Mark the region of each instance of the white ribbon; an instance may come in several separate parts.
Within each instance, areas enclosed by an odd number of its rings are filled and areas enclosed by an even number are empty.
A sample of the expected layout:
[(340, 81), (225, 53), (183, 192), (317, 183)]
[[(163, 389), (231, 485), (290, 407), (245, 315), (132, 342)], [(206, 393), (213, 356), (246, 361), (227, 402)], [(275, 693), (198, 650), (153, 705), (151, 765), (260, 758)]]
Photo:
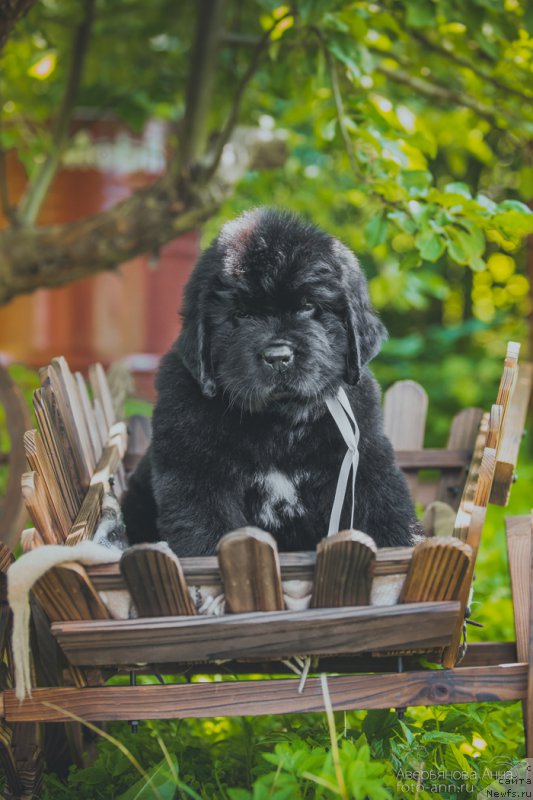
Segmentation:
[(348, 448), (341, 466), (329, 523), (328, 536), (337, 533), (340, 527), (340, 520), (347, 489), (349, 474), (352, 473), (352, 499), (350, 528), (353, 528), (355, 500), (355, 482), (359, 459), (359, 453), (358, 446), (360, 435), (358, 426), (347, 396), (344, 390), (341, 386), (335, 398), (326, 399), (327, 406)]

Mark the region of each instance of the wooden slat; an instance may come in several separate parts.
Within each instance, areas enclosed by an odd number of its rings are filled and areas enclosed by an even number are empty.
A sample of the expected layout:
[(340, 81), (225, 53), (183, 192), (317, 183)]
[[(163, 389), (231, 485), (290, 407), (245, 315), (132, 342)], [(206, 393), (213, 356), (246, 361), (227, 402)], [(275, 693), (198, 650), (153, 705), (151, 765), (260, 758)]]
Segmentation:
[(116, 417), (111, 394), (104, 369), (100, 363), (96, 363), (89, 367), (89, 378), (94, 397), (100, 403), (107, 428), (107, 430), (115, 423)]
[(65, 544), (72, 547), (82, 541), (92, 539), (98, 525), (101, 514), (102, 503), (104, 495), (104, 484), (99, 482), (89, 487), (77, 516), (69, 531)]
[(506, 354), (504, 361), (504, 367), (498, 390), (496, 401), (496, 405), (502, 406), (503, 410), (503, 421), (505, 418), (509, 403), (513, 393), (518, 373), (518, 359), (520, 351), (520, 344), (515, 342), (508, 342)]
[(0, 541), (0, 573), (5, 573), (10, 565), (14, 562), (14, 557), (10, 549), (7, 545)]
[(455, 537), (438, 537), (428, 539), (418, 544), (415, 548), (409, 570), (400, 595), (400, 603), (454, 600), (459, 599), (459, 591), (466, 574), (472, 555), (471, 547)]
[(49, 370), (51, 384), (61, 409), (73, 445), (79, 453), (80, 459), (89, 479), (94, 469), (96, 462), (95, 453), (93, 449), (87, 421), (76, 381), (64, 357), (60, 356), (52, 360)]
[(275, 540), (271, 535), (256, 528), (248, 527), (224, 535), (218, 544), (218, 556), (226, 603), (226, 611), (232, 613), (241, 613), (255, 611), (278, 611), (284, 609), (284, 603), (278, 552)]
[[(422, 450), (395, 450), (396, 460), (401, 469), (405, 471), (415, 471), (424, 469), (459, 470), (464, 470), (470, 462), (472, 454), (472, 449), (450, 448), (446, 449), (436, 448), (426, 448)], [(469, 412), (475, 409), (468, 409)]]
[(469, 467), (474, 450), (483, 414), (483, 410), (479, 408), (465, 408), (453, 417), (447, 441), (447, 450), (451, 453), (461, 448), (468, 453), (468, 462), (464, 465), (458, 465), (458, 470), (451, 472), (443, 472), (439, 481), (437, 493), (437, 499), (447, 503), (457, 511), (466, 480)]
[(39, 547), (44, 545), (45, 543), (39, 533), (35, 528), (29, 528), (22, 531), (21, 537), (20, 541), (21, 541), (22, 552), (26, 553)]
[(179, 560), (166, 543), (161, 542), (154, 544), (138, 545), (127, 550), (122, 557), (120, 564), (121, 571), (138, 613), (139, 617), (153, 617), (187, 615), (194, 615), (196, 611), (188, 590)]
[(375, 543), (369, 536), (359, 531), (350, 530), (340, 532), (324, 539), (317, 545), (317, 559), (314, 576), (311, 607), (315, 608), (369, 605), (372, 582), (372, 573), (377, 551)]
[(105, 443), (102, 439), (100, 434), (100, 430), (97, 423), (94, 409), (89, 396), (87, 386), (85, 380), (80, 372), (75, 372), (75, 379), (80, 402), (84, 415), (94, 457), (96, 463), (100, 457)]
[[(71, 719), (60, 710), (64, 709), (87, 720), (168, 719), (222, 716), (255, 716), (291, 713), (322, 713), (325, 707), (320, 678), (308, 678), (303, 692), (297, 692), (297, 679), (226, 682), (207, 682), (173, 685), (115, 686), (93, 688), (35, 689), (32, 696), (20, 704), (12, 690), (4, 693), (6, 721), (41, 720), (59, 722)], [(519, 665), (459, 668), (452, 671), (430, 670), (410, 672), (328, 677), (328, 688), (333, 709), (337, 711), (359, 709), (384, 709), (411, 706), (425, 706), (483, 702), (487, 700), (517, 701), (526, 695), (526, 665)], [(51, 708), (44, 703), (54, 703), (59, 709)]]
[(49, 618), (52, 622), (66, 620), (109, 620), (109, 612), (89, 579), (85, 570), (81, 565), (74, 563), (67, 563), (51, 569), (34, 584), (32, 591)]
[(93, 400), (94, 415), (100, 438), (103, 444), (107, 441), (109, 433), (109, 427), (107, 424), (102, 407), (100, 400), (96, 396)]
[(474, 506), (482, 507), (486, 507), (488, 504), (495, 472), (496, 462), (496, 452), (493, 448), (485, 447), (479, 470), (477, 483), (474, 498)]
[(490, 502), (500, 505), (507, 505), (517, 463), (520, 445), (522, 440), (527, 413), (530, 405), (533, 376), (533, 364), (525, 363), (518, 368), (517, 381), (505, 415), (502, 434), (499, 442), (495, 475), (491, 493)]
[[(217, 557), (205, 557), (182, 557), (180, 561), (188, 585), (207, 585), (223, 589)], [(316, 552), (279, 553), (279, 557), (282, 577), (282, 581), (293, 580), (312, 581), (316, 562)], [(398, 547), (396, 548), (379, 548), (376, 555), (376, 560), (374, 568), (374, 576), (397, 575), (406, 575), (413, 551), (413, 547)], [(88, 573), (98, 590), (103, 591), (118, 589), (124, 589), (125, 585), (117, 563), (105, 564), (87, 567)]]
[(61, 533), (61, 537), (65, 539), (68, 534), (72, 521), (67, 504), (51, 462), (39, 431), (35, 430), (29, 430), (24, 435), (24, 447), (30, 469), (36, 472), (42, 477), (49, 500), (49, 505), (54, 516), (55, 522)]
[(36, 528), (45, 542), (49, 544), (58, 544), (63, 542), (62, 533), (55, 524), (55, 518), (49, 504), (49, 496), (45, 488), (44, 482), (40, 475), (35, 471), (23, 473), (21, 482), (22, 494), (28, 511)]
[(497, 450), (503, 421), (503, 406), (495, 404), (491, 408), (489, 418), (489, 422), (486, 441), (485, 442), (485, 447)]
[(530, 590), (531, 539), (532, 535), (531, 518), (529, 514), (521, 516), (507, 517), (505, 520), (509, 568), (511, 583), (517, 654), (517, 660), (527, 662), (529, 649)]
[(74, 519), (83, 500), (84, 490), (77, 476), (74, 462), (61, 419), (57, 411), (53, 394), (49, 386), (45, 385), (40, 389), (34, 392), (34, 408), (45, 447), (62, 493), (67, 504), (70, 516)]
[[(428, 401), (427, 393), (419, 384), (409, 380), (403, 380), (396, 383), (385, 392), (384, 399), (384, 429), (395, 450), (401, 451), (412, 450), (419, 450), (423, 448)], [(417, 475), (408, 475), (407, 480), (411, 496), (416, 500), (418, 481)]]
[(398, 605), (387, 607), (368, 607), (234, 614), (217, 617), (164, 617), (147, 620), (112, 620), (100, 622), (60, 622), (53, 624), (52, 631), (72, 664), (83, 666), (124, 665), (157, 659), (158, 663), (241, 658), (261, 659), (292, 656), (297, 653), (312, 654), (360, 653), (376, 649), (385, 650), (389, 648), (412, 650), (419, 648), (435, 649), (448, 643), (458, 618), (460, 603), (448, 602)]
[(72, 468), (81, 487), (86, 490), (89, 484), (94, 465), (91, 463), (88, 450), (85, 446), (83, 435), (78, 425), (79, 420), (74, 413), (70, 403), (70, 397), (57, 365), (51, 364), (48, 369), (48, 380), (43, 386), (46, 395), (52, 402), (55, 416), (61, 436), (60, 443), (62, 449), (69, 459), (69, 467)]

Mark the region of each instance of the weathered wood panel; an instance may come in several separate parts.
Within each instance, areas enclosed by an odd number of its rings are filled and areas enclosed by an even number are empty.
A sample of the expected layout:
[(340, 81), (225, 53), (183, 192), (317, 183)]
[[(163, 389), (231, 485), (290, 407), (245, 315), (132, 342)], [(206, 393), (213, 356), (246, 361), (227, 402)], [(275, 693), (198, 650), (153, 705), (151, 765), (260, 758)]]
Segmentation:
[(512, 517), (507, 517), (505, 521), (507, 538), (507, 547), (512, 593), (517, 655), (519, 661), (527, 662), (529, 649), (530, 589), (531, 573), (530, 575), (532, 527), (530, 514)]
[[(89, 720), (202, 718), (216, 716), (255, 716), (276, 714), (324, 712), (324, 702), (320, 678), (308, 678), (303, 692), (299, 694), (297, 679), (139, 686), (52, 689), (35, 689), (31, 697), (20, 704), (12, 690), (4, 693), (5, 716), (8, 721), (42, 720), (60, 722), (69, 720), (63, 709)], [(328, 678), (328, 689), (333, 710), (374, 709), (455, 704), (475, 702), (516, 701), (526, 696), (527, 665), (458, 668), (451, 671), (424, 671), (353, 676), (333, 676)], [(44, 703), (52, 703), (60, 708), (52, 708)]]
[(187, 615), (194, 615), (196, 611), (188, 590), (179, 560), (166, 543), (139, 545), (126, 551), (120, 560), (120, 568), (138, 613), (139, 617), (153, 617)]
[(471, 547), (457, 538), (440, 537), (428, 539), (415, 547), (410, 567), (400, 595), (400, 603), (454, 600), (459, 599), (460, 591), (468, 569), (472, 555)]
[(158, 663), (209, 660), (232, 658), (274, 658), (302, 654), (360, 653), (378, 649), (435, 649), (448, 643), (458, 618), (460, 605), (453, 603), (411, 604), (400, 606), (323, 609), (227, 615), (220, 617), (170, 617), (152, 618), (148, 621), (132, 620), (89, 621), (82, 624), (60, 621), (52, 626), (52, 631), (73, 664), (83, 666), (122, 665), (150, 661), (157, 657)]
[(454, 416), (450, 428), (447, 444), (447, 448), (451, 453), (458, 448), (463, 448), (468, 454), (468, 462), (464, 465), (458, 465), (457, 470), (443, 472), (439, 481), (437, 493), (437, 499), (448, 503), (456, 510), (458, 509), (466, 481), (470, 463), (474, 450), (484, 412), (481, 408), (465, 408)]
[[(419, 451), (423, 448), (428, 401), (427, 393), (417, 382), (407, 380), (397, 382), (386, 391), (384, 397), (384, 429), (395, 450), (414, 450)], [(407, 480), (412, 498), (417, 500), (418, 475), (408, 475)]]
[(314, 576), (311, 607), (316, 608), (351, 606), (364, 606), (369, 604), (372, 584), (372, 569), (376, 558), (377, 548), (374, 541), (367, 535), (359, 531), (349, 530), (337, 533), (322, 540), (317, 547), (317, 558)]
[(496, 469), (490, 498), (490, 502), (500, 505), (507, 505), (517, 463), (520, 445), (522, 440), (527, 415), (530, 405), (533, 380), (533, 364), (526, 363), (519, 366), (517, 381), (504, 418), (503, 428), (498, 447)]
[(254, 611), (276, 611), (283, 610), (284, 604), (279, 558), (276, 541), (270, 534), (252, 527), (237, 530), (227, 534), (220, 540), (218, 547), (218, 558), (226, 603), (226, 611), (232, 613), (242, 613)]
[(69, 563), (52, 568), (35, 583), (32, 591), (51, 621), (67, 620), (105, 620), (109, 618), (109, 612), (88, 578), (85, 570), (80, 564)]
[[(222, 589), (221, 577), (217, 557), (186, 557), (179, 559), (188, 585), (208, 585)], [(316, 562), (316, 552), (279, 553), (282, 580), (299, 580), (312, 581)], [(397, 547), (395, 548), (379, 548), (376, 555), (376, 561), (374, 567), (374, 576), (406, 574), (413, 552), (413, 547)], [(96, 588), (101, 591), (126, 588), (118, 563), (112, 563), (87, 567), (87, 571)]]

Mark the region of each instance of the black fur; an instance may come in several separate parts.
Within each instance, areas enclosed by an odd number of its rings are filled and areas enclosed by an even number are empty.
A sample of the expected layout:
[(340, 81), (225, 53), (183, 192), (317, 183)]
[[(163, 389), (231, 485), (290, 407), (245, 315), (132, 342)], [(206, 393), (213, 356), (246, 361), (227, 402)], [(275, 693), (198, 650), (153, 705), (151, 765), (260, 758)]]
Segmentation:
[[(153, 441), (132, 482), (124, 506), (128, 536), (131, 542), (165, 538), (178, 555), (212, 555), (222, 534), (248, 524), (271, 531), (282, 551), (312, 549), (326, 534), (339, 471), (346, 446), (324, 403), (343, 384), (360, 427), (360, 459), (356, 485), (355, 528), (370, 534), (379, 546), (410, 545), (416, 522), (406, 483), (394, 459), (392, 446), (384, 434), (379, 389), (366, 364), (378, 351), (386, 332), (370, 304), (365, 278), (353, 254), (334, 238), (290, 214), (262, 209), (248, 213), (223, 228), (214, 243), (203, 253), (186, 288), (182, 334), (163, 359), (157, 378), (158, 398), (153, 417)], [(286, 342), (294, 351), (294, 361), (280, 373), (260, 357), (274, 341)], [(348, 491), (340, 527), (348, 527), (351, 499)], [(157, 532), (154, 527), (150, 479), (157, 509)]]

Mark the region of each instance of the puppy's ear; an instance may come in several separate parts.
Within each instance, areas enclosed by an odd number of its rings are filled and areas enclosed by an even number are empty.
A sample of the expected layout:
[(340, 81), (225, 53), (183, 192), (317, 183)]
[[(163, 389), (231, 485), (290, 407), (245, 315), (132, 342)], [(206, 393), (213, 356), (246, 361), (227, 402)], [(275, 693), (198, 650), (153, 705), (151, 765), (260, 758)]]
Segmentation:
[(367, 281), (354, 254), (342, 243), (335, 241), (334, 246), (334, 252), (337, 262), (341, 267), (346, 306), (346, 322), (348, 334), (347, 371), (347, 382), (352, 385), (356, 384), (360, 377), (361, 368), (376, 356), (380, 349), (382, 343), (387, 337), (387, 332), (385, 327), (379, 319), (371, 304), (368, 291)]
[(205, 397), (211, 398), (215, 396), (217, 390), (212, 361), (210, 336), (207, 315), (207, 291), (199, 282), (192, 279), (189, 283), (186, 292), (183, 316), (183, 326), (178, 342), (178, 351), (186, 367), (198, 383)]

